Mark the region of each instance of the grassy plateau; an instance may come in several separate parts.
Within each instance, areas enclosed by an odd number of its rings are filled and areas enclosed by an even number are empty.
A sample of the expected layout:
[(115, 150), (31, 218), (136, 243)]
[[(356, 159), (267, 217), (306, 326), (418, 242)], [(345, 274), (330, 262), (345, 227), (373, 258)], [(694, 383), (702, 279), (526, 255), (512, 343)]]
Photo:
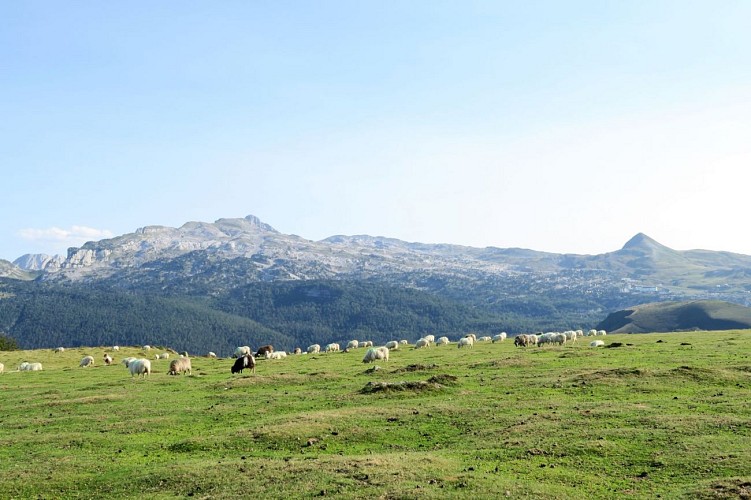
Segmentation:
[[(246, 498), (258, 495), (273, 498), (574, 498), (743, 498), (751, 494), (751, 330), (602, 336), (607, 348), (589, 348), (590, 337), (565, 346), (515, 349), (512, 338), (501, 343), (478, 343), (471, 349), (457, 349), (456, 343), (419, 350), (407, 345), (391, 352), (390, 361), (363, 365), (364, 348), (345, 353), (291, 356), (280, 360), (259, 360), (255, 374), (230, 375), (233, 359), (192, 358), (193, 375), (167, 376), (169, 360), (153, 360), (155, 352), (123, 347), (116, 353), (101, 347), (67, 349), (63, 354), (45, 350), (0, 352), (6, 373), (0, 374), (0, 498)], [(154, 371), (147, 379), (133, 379), (120, 361), (125, 356), (149, 357)], [(22, 361), (43, 363), (42, 372), (16, 372)], [(94, 367), (78, 368), (81, 357), (91, 354), (97, 362)], [(114, 354), (116, 365), (103, 366), (104, 351)]]

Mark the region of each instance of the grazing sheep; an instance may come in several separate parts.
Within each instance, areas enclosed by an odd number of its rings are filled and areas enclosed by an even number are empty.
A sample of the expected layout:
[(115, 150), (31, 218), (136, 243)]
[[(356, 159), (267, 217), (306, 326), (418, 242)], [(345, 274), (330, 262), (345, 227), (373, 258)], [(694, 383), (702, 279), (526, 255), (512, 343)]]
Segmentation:
[(476, 339), (480, 342), (490, 342), (492, 339), (492, 337), (488, 336), (483, 336)]
[(537, 345), (541, 346), (545, 344), (552, 344), (563, 345), (566, 341), (566, 336), (564, 333), (554, 332), (548, 332), (539, 336), (538, 339)]
[(134, 361), (138, 358), (130, 357), (126, 357), (121, 361), (127, 369), (129, 366), (130, 362)]
[(234, 353), (234, 357), (237, 358), (242, 356), (246, 354), (251, 354), (251, 350), (249, 346), (240, 346), (235, 349)]
[(397, 341), (390, 341), (385, 344), (385, 347), (391, 350), (395, 350), (399, 348), (400, 343)]
[(372, 347), (374, 346), (373, 341), (364, 341), (360, 342), (360, 347), (366, 348), (367, 347)]
[(294, 352), (295, 355), (299, 355), (303, 352), (302, 351), (300, 347), (296, 347), (293, 352)]
[(181, 373), (185, 373), (192, 374), (192, 370), (191, 361), (189, 357), (182, 357), (171, 361), (168, 373), (170, 375), (177, 375)]
[(430, 343), (435, 343), (435, 336), (433, 335), (427, 335), (422, 338), (426, 340)]
[(597, 333), (598, 336), (603, 336), (607, 335), (607, 332), (604, 330), (598, 330)]
[(274, 348), (273, 345), (266, 345), (259, 347), (259, 348), (256, 353), (256, 357), (263, 357), (267, 354), (265, 353), (274, 352)]
[(145, 345), (141, 348), (145, 351), (149, 351), (151, 348), (151, 346), (149, 345)]
[(502, 332), (498, 334), (494, 336), (493, 335), (492, 341), (493, 343), (497, 342), (501, 342), (505, 340), (507, 338), (507, 334), (506, 332)]
[(112, 350), (115, 351), (119, 351), (119, 346), (116, 345), (112, 347)]
[(213, 352), (209, 351), (207, 354), (207, 357), (211, 358), (215, 358), (218, 356)]
[(277, 351), (273, 352), (267, 352), (265, 356), (267, 360), (268, 359), (282, 359), (286, 357), (287, 357), (287, 353), (284, 351)]
[(105, 365), (111, 365), (113, 361), (113, 358), (106, 353), (105, 352), (103, 359)]
[(314, 344), (307, 347), (307, 353), (312, 354), (319, 353), (321, 349), (321, 348), (319, 344)]
[(89, 355), (82, 358), (80, 362), (79, 367), (84, 367), (93, 366), (94, 364), (94, 357)]
[(151, 373), (151, 364), (149, 360), (144, 358), (136, 359), (129, 362), (127, 366), (130, 372), (132, 378), (136, 375), (144, 377), (144, 378)]
[(162, 353), (157, 355), (156, 359), (167, 359), (170, 357), (169, 353)]
[(330, 343), (325, 346), (324, 351), (325, 352), (336, 352), (340, 351), (340, 347), (338, 343)]
[(474, 339), (471, 337), (463, 337), (457, 342), (457, 346), (458, 348), (467, 347), (472, 348), (474, 344)]
[(517, 347), (526, 347), (531, 344), (530, 343), (530, 336), (527, 334), (520, 334), (515, 337), (514, 341), (514, 345)]
[(231, 369), (231, 374), (242, 373), (244, 369), (250, 369), (252, 373), (255, 373), (255, 365), (256, 367), (255, 359), (252, 355), (248, 353), (236, 359)]
[(38, 363), (33, 363), (23, 362), (18, 368), (19, 371), (42, 371), (42, 364), (37, 362)]
[(590, 347), (602, 347), (605, 345), (604, 341), (600, 340), (596, 340), (591, 342), (590, 343)]
[(450, 343), (448, 337), (444, 336), (442, 336), (436, 341), (436, 345), (447, 345)]
[(576, 342), (578, 336), (577, 332), (572, 330), (569, 330), (564, 332), (567, 341)]
[(426, 339), (424, 338), (420, 338), (415, 344), (415, 349), (423, 348), (423, 347), (427, 348), (430, 346), (430, 342)]
[(586, 337), (587, 336), (596, 336), (597, 334), (597, 330), (593, 329), (590, 329), (587, 333)]
[(63, 353), (65, 350), (65, 348), (63, 347), (58, 347), (54, 349), (54, 353)]
[(363, 359), (363, 363), (369, 363), (373, 362), (377, 360), (382, 360), (387, 362), (389, 359), (389, 349), (385, 347), (372, 347), (367, 350), (365, 355)]
[(465, 338), (472, 338), (473, 342), (473, 343), (477, 342), (477, 338), (476, 334), (472, 333), (468, 333), (470, 334), (465, 335)]
[(4, 364), (2, 363), (0, 363), (0, 374), (4, 372)]
[(357, 340), (352, 340), (348, 342), (346, 349), (355, 349), (359, 347), (359, 341)]
[(404, 339), (403, 339), (399, 341), (399, 344), (403, 345), (407, 345), (409, 344), (408, 340)]

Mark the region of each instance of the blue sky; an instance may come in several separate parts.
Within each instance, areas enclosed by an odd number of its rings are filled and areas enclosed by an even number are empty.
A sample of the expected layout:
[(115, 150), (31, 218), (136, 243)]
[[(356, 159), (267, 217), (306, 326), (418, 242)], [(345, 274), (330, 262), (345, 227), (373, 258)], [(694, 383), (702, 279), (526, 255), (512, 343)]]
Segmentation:
[(675, 249), (705, 248), (751, 254), (751, 232), (744, 231), (751, 152), (751, 3), (740, 1), (530, 1), (371, 1), (73, 2), (31, 1), (0, 3), (0, 211), (0, 259), (12, 260), (25, 253), (65, 253), (67, 247), (153, 225), (179, 226), (188, 221), (256, 215), (282, 232), (317, 240), (336, 234), (372, 234), (422, 242), (507, 247), (590, 254), (615, 250), (640, 231)]

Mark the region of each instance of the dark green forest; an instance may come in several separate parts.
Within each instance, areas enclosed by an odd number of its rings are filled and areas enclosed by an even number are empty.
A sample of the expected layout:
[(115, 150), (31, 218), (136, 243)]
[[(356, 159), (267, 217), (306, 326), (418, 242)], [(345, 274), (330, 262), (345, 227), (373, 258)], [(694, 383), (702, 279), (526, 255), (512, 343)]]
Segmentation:
[(464, 300), (373, 281), (289, 281), (259, 282), (205, 295), (158, 294), (154, 291), (140, 292), (112, 287), (32, 281), (0, 280), (0, 333), (14, 339), (20, 348), (97, 345), (158, 345), (202, 355), (210, 350), (226, 357), (238, 345), (258, 346), (271, 343), (278, 349), (287, 350), (316, 343), (345, 342), (352, 339), (369, 340), (379, 343), (402, 338), (413, 341), (428, 333), (456, 338), (468, 332), (488, 335), (502, 331), (511, 333), (586, 326), (592, 320), (581, 313), (583, 305), (578, 302), (557, 304), (543, 295), (486, 304), (468, 297)]

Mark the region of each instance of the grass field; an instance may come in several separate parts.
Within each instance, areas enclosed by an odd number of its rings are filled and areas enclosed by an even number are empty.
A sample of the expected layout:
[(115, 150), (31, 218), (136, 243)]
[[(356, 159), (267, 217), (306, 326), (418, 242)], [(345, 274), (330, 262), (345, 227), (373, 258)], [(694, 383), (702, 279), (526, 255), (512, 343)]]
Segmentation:
[[(151, 361), (155, 372), (147, 379), (132, 379), (120, 359), (141, 354), (139, 349), (121, 347), (114, 366), (102, 366), (103, 348), (77, 348), (55, 355), (49, 350), (0, 352), (6, 373), (0, 375), (0, 498), (239, 498), (260, 495), (273, 498), (583, 498), (739, 498), (751, 494), (751, 330), (597, 337), (618, 348), (589, 349), (587, 340), (561, 347), (517, 349), (511, 340), (459, 350), (456, 345), (392, 351), (390, 360), (374, 372), (361, 362), (364, 349), (348, 353), (295, 356), (276, 361), (259, 360), (256, 374), (230, 375), (231, 359), (193, 358), (193, 376), (166, 376), (169, 360)], [(43, 362), (43, 372), (15, 372), (21, 361)], [(95, 356), (97, 367), (79, 369), (78, 362), (86, 353)]]

